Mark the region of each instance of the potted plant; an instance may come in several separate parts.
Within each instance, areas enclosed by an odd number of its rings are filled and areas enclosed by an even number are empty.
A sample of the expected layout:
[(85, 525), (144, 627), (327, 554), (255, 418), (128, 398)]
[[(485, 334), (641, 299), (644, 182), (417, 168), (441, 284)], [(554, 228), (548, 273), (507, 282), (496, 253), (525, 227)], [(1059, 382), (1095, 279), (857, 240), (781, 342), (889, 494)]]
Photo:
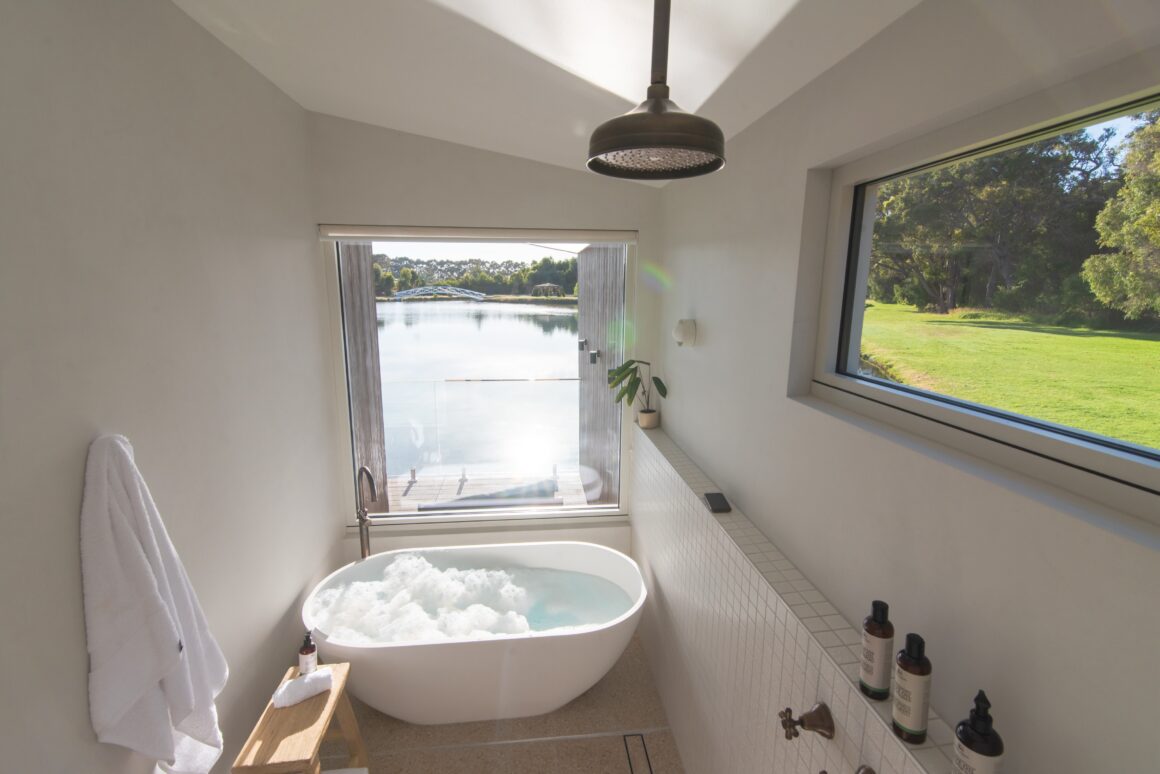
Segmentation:
[[(653, 388), (661, 398), (667, 397), (667, 387), (659, 377), (651, 375), (651, 363), (641, 360), (629, 359), (618, 367), (608, 371), (608, 383), (611, 390), (619, 388), (614, 400), (618, 404), (626, 400), (630, 405), (639, 397), (642, 408), (638, 411), (638, 425), (644, 429), (659, 427), (660, 418), (659, 411), (650, 406)], [(642, 366), (647, 371), (642, 377), (641, 370)]]

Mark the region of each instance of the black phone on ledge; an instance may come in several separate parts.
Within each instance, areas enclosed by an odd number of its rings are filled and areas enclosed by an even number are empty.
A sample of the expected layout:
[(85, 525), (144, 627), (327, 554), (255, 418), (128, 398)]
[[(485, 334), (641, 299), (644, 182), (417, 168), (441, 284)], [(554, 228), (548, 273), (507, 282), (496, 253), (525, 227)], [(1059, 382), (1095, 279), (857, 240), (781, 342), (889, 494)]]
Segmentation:
[(731, 511), (731, 506), (721, 492), (705, 492), (704, 497), (709, 509), (713, 513), (726, 513)]

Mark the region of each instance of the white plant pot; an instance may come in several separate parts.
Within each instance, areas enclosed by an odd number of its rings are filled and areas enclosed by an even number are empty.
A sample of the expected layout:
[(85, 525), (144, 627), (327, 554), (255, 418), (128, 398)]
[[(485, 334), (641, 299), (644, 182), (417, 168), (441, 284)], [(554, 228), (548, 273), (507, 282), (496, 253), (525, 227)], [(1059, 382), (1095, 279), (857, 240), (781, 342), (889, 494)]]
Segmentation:
[(642, 410), (638, 412), (638, 425), (643, 429), (650, 429), (659, 427), (660, 423), (660, 414), (659, 410)]

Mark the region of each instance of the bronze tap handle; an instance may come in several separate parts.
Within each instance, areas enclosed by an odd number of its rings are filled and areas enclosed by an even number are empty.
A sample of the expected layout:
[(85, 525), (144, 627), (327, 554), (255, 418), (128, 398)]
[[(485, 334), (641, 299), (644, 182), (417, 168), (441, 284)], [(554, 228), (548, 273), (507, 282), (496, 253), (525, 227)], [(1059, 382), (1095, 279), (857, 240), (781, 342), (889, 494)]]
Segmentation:
[(826, 703), (819, 702), (799, 718), (795, 720), (792, 715), (792, 709), (787, 707), (784, 711), (778, 713), (782, 727), (785, 731), (787, 741), (799, 735), (799, 728), (815, 732), (827, 739), (833, 739), (835, 735), (835, 728), (832, 715)]
[(800, 735), (797, 726), (801, 723), (792, 717), (792, 709), (787, 707), (784, 711), (778, 713), (778, 716), (781, 720), (781, 725), (784, 731), (786, 740), (790, 740)]

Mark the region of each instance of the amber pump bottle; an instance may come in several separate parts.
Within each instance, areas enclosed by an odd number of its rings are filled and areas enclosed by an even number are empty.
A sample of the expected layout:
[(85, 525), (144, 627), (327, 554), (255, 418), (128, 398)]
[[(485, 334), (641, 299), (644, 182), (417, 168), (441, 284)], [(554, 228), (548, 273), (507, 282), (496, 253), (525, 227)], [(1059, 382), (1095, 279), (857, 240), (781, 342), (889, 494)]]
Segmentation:
[(306, 675), (316, 670), (317, 666), (317, 649), (309, 631), (307, 631), (304, 638), (302, 645), (299, 651), (299, 675)]
[(981, 689), (975, 697), (975, 707), (970, 711), (968, 719), (962, 721), (956, 726), (952, 770), (952, 774), (999, 774), (1004, 750), (1002, 739), (993, 728), (993, 721), (989, 711), (991, 704)]
[(930, 695), (932, 666), (930, 661), (925, 655), (925, 643), (922, 637), (914, 633), (908, 633), (906, 637), (906, 647), (897, 654), (894, 672), (894, 700), (892, 710), (892, 727), (895, 735), (909, 743), (920, 744), (926, 740)]
[(888, 604), (880, 600), (873, 600), (871, 615), (864, 619), (862, 638), (862, 655), (859, 685), (862, 692), (871, 699), (881, 701), (890, 697), (891, 661), (893, 654), (894, 626), (888, 619)]

